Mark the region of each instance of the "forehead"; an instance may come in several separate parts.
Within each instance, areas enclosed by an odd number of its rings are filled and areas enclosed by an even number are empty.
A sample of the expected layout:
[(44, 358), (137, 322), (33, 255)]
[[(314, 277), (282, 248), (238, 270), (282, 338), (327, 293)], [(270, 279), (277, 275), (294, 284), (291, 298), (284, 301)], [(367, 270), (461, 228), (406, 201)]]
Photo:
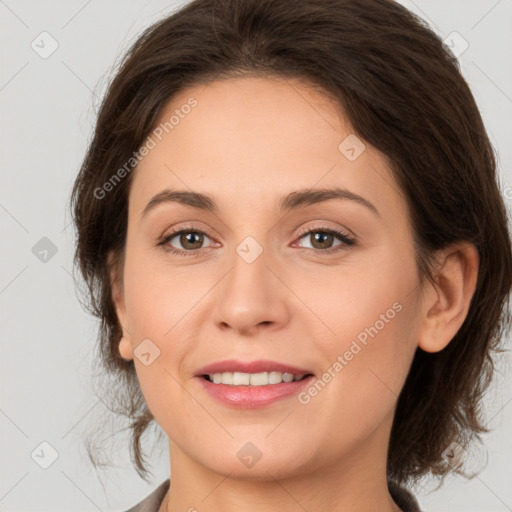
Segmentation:
[(175, 96), (163, 109), (155, 126), (160, 137), (153, 136), (156, 144), (137, 166), (132, 187), (130, 202), (136, 202), (138, 211), (150, 197), (164, 188), (188, 188), (232, 199), (235, 193), (245, 204), (261, 205), (269, 196), (280, 197), (295, 188), (342, 186), (367, 195), (393, 179), (384, 157), (368, 144), (356, 148), (357, 152), (364, 148), (357, 160), (346, 158), (344, 141), (357, 141), (341, 107), (327, 95), (298, 80), (254, 77), (238, 77), (189, 87)]

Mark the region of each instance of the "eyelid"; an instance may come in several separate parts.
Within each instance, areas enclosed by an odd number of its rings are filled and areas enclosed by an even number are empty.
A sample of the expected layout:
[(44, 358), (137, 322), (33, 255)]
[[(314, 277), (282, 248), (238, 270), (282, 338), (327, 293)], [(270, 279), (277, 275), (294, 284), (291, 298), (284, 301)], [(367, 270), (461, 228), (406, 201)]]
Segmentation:
[[(216, 241), (215, 237), (211, 236), (206, 229), (196, 226), (192, 224), (188, 224), (186, 225), (172, 228), (170, 231), (165, 231), (163, 235), (159, 239), (159, 243), (165, 243), (169, 240), (173, 238), (177, 235), (183, 232), (194, 232), (202, 234), (206, 236), (211, 240), (215, 242)], [(195, 251), (186, 251), (192, 253)], [(201, 248), (197, 250), (202, 250)]]
[(196, 225), (192, 223), (187, 223), (183, 225), (178, 224), (178, 227), (174, 227), (169, 230), (165, 230), (163, 234), (158, 238), (161, 240), (169, 237), (170, 236), (178, 234), (184, 231), (198, 232), (207, 235), (211, 239), (215, 239), (209, 233), (208, 229), (204, 228), (201, 226)]
[(331, 234), (340, 240), (340, 244), (324, 250), (319, 249), (303, 248), (307, 252), (311, 251), (316, 254), (327, 255), (343, 251), (356, 244), (357, 237), (349, 230), (346, 230), (351, 234), (348, 234), (342, 229), (338, 227), (330, 227), (322, 223), (323, 224), (310, 226), (307, 228), (301, 228), (297, 237), (296, 236), (296, 241), (315, 232), (322, 232)]
[[(342, 231), (346, 231), (345, 235), (348, 237), (358, 238), (353, 231), (345, 227), (340, 228), (338, 227), (332, 227), (325, 224), (325, 222), (317, 221), (318, 223), (313, 225), (306, 228), (300, 228), (296, 236), (297, 238), (301, 237), (306, 234), (313, 230), (323, 230)], [(179, 233), (184, 230), (196, 231), (207, 235), (211, 239), (216, 238), (208, 234), (208, 230), (195, 225), (196, 224), (187, 224), (178, 228), (174, 228), (169, 232), (166, 231), (158, 238), (161, 239), (165, 238), (171, 235)]]
[(357, 238), (351, 230), (344, 228), (329, 226), (324, 223), (321, 223), (310, 226), (306, 228), (300, 228), (297, 235), (297, 238), (301, 238), (303, 235), (308, 234), (314, 231), (321, 231), (336, 232), (350, 238)]
[[(355, 244), (357, 238), (351, 230), (345, 228), (331, 227), (323, 223), (318, 223), (306, 228), (300, 228), (293, 241), (296, 241), (313, 232), (324, 232), (331, 233), (341, 241), (341, 244), (327, 249), (318, 249), (303, 247), (301, 248), (307, 252), (312, 252), (320, 255), (324, 254), (326, 255), (344, 250), (335, 248), (344, 245), (346, 250), (346, 248)], [(210, 236), (207, 230), (199, 228), (193, 224), (187, 224), (187, 225), (175, 227), (171, 231), (166, 233), (159, 238), (158, 246), (164, 246), (164, 250), (167, 252), (184, 255), (188, 254), (193, 255), (203, 252), (209, 248), (205, 247), (193, 250), (184, 250), (173, 248), (165, 249), (165, 246), (176, 236), (184, 232), (195, 232), (206, 236), (215, 243), (217, 243), (215, 237)]]
[(359, 239), (358, 235), (353, 231), (347, 227), (338, 225), (331, 226), (327, 223), (330, 221), (324, 221), (320, 220), (318, 221), (312, 221), (313, 224), (308, 226), (307, 228), (301, 228), (300, 227), (298, 237), (313, 230), (317, 230), (319, 231), (324, 230), (328, 230), (335, 231), (343, 233), (346, 237), (351, 238), (355, 240)]

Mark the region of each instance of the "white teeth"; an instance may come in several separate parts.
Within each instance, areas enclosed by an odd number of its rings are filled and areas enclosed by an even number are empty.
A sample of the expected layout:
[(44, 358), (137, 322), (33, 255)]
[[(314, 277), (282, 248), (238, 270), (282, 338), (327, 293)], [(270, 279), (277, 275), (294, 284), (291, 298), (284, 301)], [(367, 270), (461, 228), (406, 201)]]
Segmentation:
[(282, 373), (280, 372), (270, 372), (268, 375), (268, 384), (277, 384), (282, 382)]
[[(233, 385), (237, 386), (238, 385), (249, 385), (251, 376), (250, 374), (238, 372), (234, 372), (233, 375)], [(223, 375), (223, 380), (224, 378), (224, 373)]]
[(220, 383), (224, 383), (226, 384), (233, 385), (234, 383), (234, 374), (230, 372), (225, 372), (221, 374), (221, 379), (222, 379)]
[(250, 385), (253, 386), (258, 386), (267, 385), (269, 382), (268, 377), (268, 373), (266, 372), (261, 372), (263, 373), (250, 374)]
[(282, 383), (283, 382), (287, 383), (300, 380), (306, 375), (304, 374), (294, 375), (290, 373), (273, 372), (250, 373), (236, 372), (227, 372), (211, 374), (208, 375), (210, 381), (216, 384), (221, 384), (237, 386), (263, 386)]
[(294, 378), (293, 374), (288, 373), (284, 373), (282, 376), (283, 381), (286, 382), (291, 382), (295, 379)]

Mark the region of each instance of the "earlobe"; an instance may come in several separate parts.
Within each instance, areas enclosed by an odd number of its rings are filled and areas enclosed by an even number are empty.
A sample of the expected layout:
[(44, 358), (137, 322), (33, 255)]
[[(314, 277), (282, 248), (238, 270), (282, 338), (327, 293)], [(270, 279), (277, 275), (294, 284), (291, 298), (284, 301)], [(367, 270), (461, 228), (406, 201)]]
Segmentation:
[(479, 258), (478, 252), (475, 246), (467, 242), (462, 242), (453, 245), (442, 251), (438, 260), (440, 263), (436, 271), (435, 284), (428, 282), (424, 297), (422, 316), (422, 325), (419, 335), (418, 346), (426, 352), (438, 352), (445, 348), (457, 333), (466, 318), (476, 286), (478, 274)]
[(133, 348), (130, 340), (127, 336), (123, 336), (120, 341), (119, 344), (119, 352), (122, 358), (128, 361), (133, 359)]

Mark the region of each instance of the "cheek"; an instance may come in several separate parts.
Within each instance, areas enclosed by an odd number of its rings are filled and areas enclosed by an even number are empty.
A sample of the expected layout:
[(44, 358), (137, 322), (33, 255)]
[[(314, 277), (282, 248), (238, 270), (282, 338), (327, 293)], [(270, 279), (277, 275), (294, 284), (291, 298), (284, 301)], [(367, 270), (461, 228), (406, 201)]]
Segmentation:
[[(320, 407), (322, 401), (337, 419), (346, 414), (357, 417), (361, 427), (365, 424), (369, 428), (386, 415), (397, 399), (406, 377), (417, 346), (415, 336), (419, 302), (418, 298), (417, 275), (413, 257), (398, 259), (393, 257), (390, 252), (389, 257), (379, 259), (380, 265), (370, 269), (363, 265), (335, 274), (330, 274), (322, 293), (317, 285), (308, 296), (309, 304), (314, 304), (315, 313), (329, 328), (322, 337), (316, 336), (316, 349), (321, 351), (324, 362), (324, 372), (318, 384), (320, 399), (310, 396), (313, 407)], [(316, 396), (316, 390), (311, 393)]]
[[(148, 254), (134, 247), (127, 251), (124, 276), (126, 310), (132, 346), (135, 350), (134, 359), (138, 378), (147, 403), (158, 422), (164, 419), (158, 417), (168, 409), (183, 408), (183, 403), (178, 403), (183, 395), (179, 381), (182, 377), (182, 363), (195, 348), (198, 337), (191, 334), (195, 326), (193, 318), (201, 309), (199, 301), (204, 294), (204, 290), (210, 288), (205, 273), (191, 277), (190, 267), (181, 269), (175, 266), (166, 265), (161, 257), (158, 262), (149, 260)], [(142, 352), (141, 347), (148, 347), (151, 363), (147, 366), (137, 356)]]
[(134, 249), (131, 253), (127, 253), (127, 258), (125, 264), (125, 295), (127, 315), (132, 329), (132, 335), (139, 340), (146, 338), (165, 340), (172, 336), (175, 326), (180, 326), (188, 313), (204, 292), (204, 278), (191, 275), (190, 269), (167, 265), (162, 257), (156, 258), (151, 258), (141, 250)]
[[(138, 258), (136, 253), (132, 253), (132, 257), (127, 259), (125, 265), (125, 299), (131, 339), (134, 349), (134, 361), (138, 380), (146, 402), (157, 423), (166, 426), (169, 432), (179, 432), (183, 421), (188, 417), (188, 410), (186, 406), (187, 395), (183, 393), (180, 371), (182, 362), (193, 348), (190, 343), (190, 336), (185, 334), (190, 327), (187, 314), (200, 295), (199, 284), (194, 294), (193, 286), (187, 287), (174, 272), (160, 268)], [(150, 363), (146, 364), (138, 355), (149, 352)], [(180, 409), (180, 416), (174, 413)]]
[(350, 346), (352, 340), (358, 339), (364, 347), (364, 341), (375, 338), (389, 340), (376, 346), (377, 351), (392, 350), (402, 322), (406, 320), (405, 307), (415, 295), (417, 276), (413, 256), (397, 258), (391, 251), (382, 250), (377, 254), (373, 254), (369, 257), (353, 258), (345, 265), (335, 268), (324, 267), (313, 273), (304, 273), (295, 286), (304, 302), (316, 318), (322, 320), (321, 332), (325, 349), (335, 353)]

